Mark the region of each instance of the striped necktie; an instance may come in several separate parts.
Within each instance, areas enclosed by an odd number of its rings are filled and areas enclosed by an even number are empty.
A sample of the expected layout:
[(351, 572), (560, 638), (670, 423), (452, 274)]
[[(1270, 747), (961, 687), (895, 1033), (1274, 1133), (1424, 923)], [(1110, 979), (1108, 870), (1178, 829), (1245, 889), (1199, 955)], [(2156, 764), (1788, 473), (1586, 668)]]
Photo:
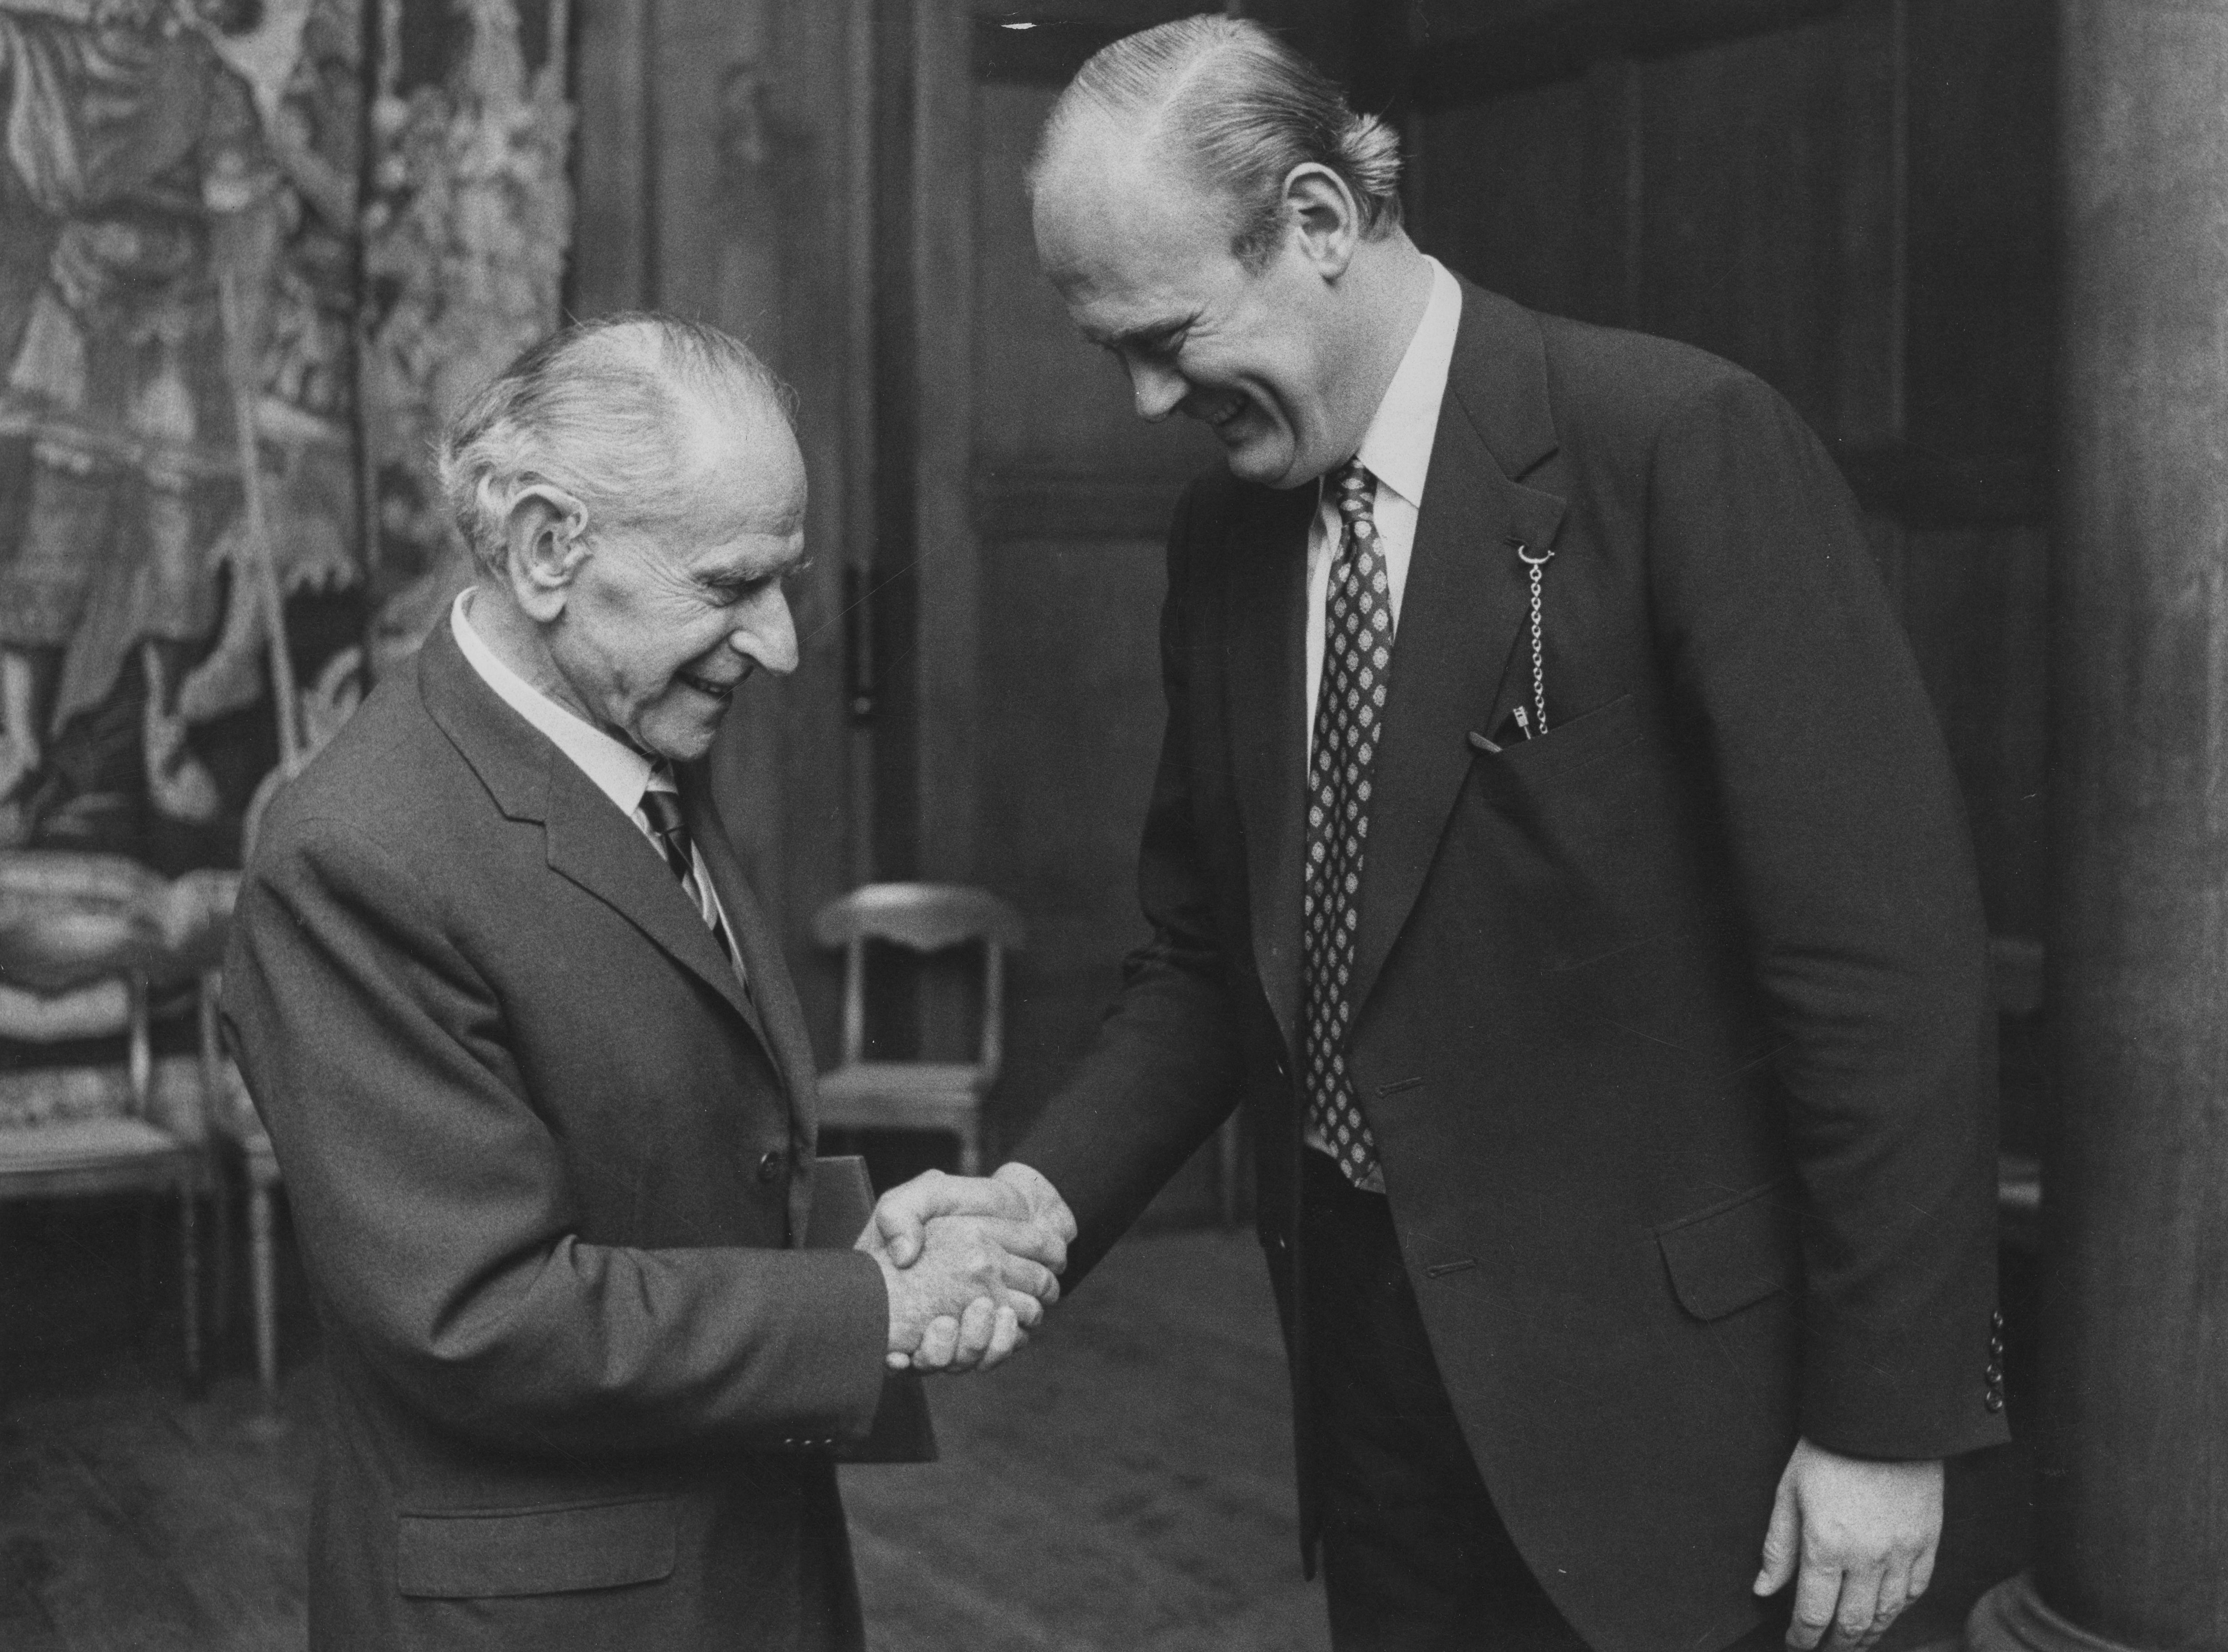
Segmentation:
[(643, 793), (639, 805), (649, 825), (649, 834), (669, 869), (732, 962), (735, 955), (716, 903), (697, 877), (693, 841), (685, 824), (677, 792), (658, 787), (654, 781)]

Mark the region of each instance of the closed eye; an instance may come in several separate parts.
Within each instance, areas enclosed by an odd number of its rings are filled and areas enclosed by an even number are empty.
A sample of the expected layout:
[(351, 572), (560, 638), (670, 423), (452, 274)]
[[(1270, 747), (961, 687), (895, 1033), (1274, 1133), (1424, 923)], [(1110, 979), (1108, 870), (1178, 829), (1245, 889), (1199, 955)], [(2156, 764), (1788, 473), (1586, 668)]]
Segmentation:
[(769, 583), (770, 579), (764, 578), (735, 579), (711, 579), (703, 582), (703, 589), (707, 599), (713, 605), (722, 608), (733, 606)]
[(778, 584), (786, 591), (793, 591), (801, 579), (813, 567), (810, 558), (801, 560), (777, 573), (747, 577), (705, 579), (701, 583), (707, 599), (715, 607), (731, 607), (747, 598)]
[(1101, 348), (1119, 360), (1135, 355), (1159, 361), (1169, 361), (1181, 352), (1197, 317), (1187, 318), (1117, 335), (1099, 341)]
[(1130, 344), (1138, 354), (1159, 361), (1170, 361), (1180, 353), (1188, 336), (1188, 325), (1164, 330), (1135, 339)]

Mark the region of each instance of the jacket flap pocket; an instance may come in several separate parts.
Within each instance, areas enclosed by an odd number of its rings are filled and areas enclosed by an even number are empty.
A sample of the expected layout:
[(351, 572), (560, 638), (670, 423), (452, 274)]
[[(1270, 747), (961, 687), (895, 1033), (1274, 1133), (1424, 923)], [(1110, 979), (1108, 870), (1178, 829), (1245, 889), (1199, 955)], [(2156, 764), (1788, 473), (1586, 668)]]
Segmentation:
[(399, 1591), (404, 1597), (457, 1598), (535, 1595), (598, 1589), (663, 1579), (675, 1570), (678, 1521), (673, 1499), (654, 1498), (526, 1510), (400, 1514), (398, 1521), (397, 1569)]
[(1800, 1244), (1793, 1183), (1783, 1180), (1751, 1191), (1729, 1202), (1656, 1230), (1656, 1236), (1675, 1296), (1686, 1312), (1702, 1322), (1723, 1317), (1771, 1295), (1796, 1288), (1801, 1273)]

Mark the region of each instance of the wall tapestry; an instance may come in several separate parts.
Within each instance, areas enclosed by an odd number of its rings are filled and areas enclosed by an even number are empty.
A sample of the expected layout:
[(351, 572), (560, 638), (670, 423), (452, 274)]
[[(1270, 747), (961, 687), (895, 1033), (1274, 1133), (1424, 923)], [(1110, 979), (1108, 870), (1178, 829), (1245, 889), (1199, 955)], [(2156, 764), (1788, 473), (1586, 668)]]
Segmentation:
[[(408, 657), (464, 577), (465, 560), (432, 485), (432, 439), (460, 395), (554, 324), (570, 227), (563, 0), (0, 0), (0, 1066), (44, 1066), (57, 1041), (106, 1028), (89, 996), (189, 991), (220, 937), (242, 843), (271, 791), (333, 735), (379, 674)], [(0, 1122), (40, 1104), (38, 1086), (0, 1105)]]
[(327, 739), (365, 688), (368, 668), (413, 649), (461, 570), (426, 463), (432, 433), (459, 394), (553, 324), (569, 229), (562, 9), (483, 0), (0, 0), (0, 846), (121, 852), (166, 873), (232, 861), (259, 786)]

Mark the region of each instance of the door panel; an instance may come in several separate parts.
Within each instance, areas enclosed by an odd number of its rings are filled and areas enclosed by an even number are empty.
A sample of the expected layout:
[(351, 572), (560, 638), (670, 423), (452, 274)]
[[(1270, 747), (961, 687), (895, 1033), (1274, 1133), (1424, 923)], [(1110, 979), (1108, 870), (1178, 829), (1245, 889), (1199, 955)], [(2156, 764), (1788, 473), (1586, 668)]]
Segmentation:
[[(1181, 417), (1150, 426), (1135, 417), (1126, 380), (1114, 362), (1080, 341), (1036, 261), (1022, 176), (1071, 62), (1055, 59), (1040, 83), (984, 74), (987, 55), (977, 50), (968, 133), (973, 170), (970, 487), (976, 565), (975, 877), (1024, 911), (1031, 942), (1011, 975), (1008, 1067), (998, 1099), (1002, 1130), (1018, 1131), (1082, 1053), (1119, 982), (1119, 958), (1143, 937), (1134, 879), (1138, 836), (1163, 724), (1157, 644), (1166, 523), (1184, 482), (1220, 458), (1211, 437)], [(1110, 35), (1131, 22), (1122, 7), (1089, 7), (1098, 31)], [(1210, 1184), (1202, 1174), (1175, 1201), (1199, 1207)], [(1137, 27), (1158, 18), (1142, 8)]]

